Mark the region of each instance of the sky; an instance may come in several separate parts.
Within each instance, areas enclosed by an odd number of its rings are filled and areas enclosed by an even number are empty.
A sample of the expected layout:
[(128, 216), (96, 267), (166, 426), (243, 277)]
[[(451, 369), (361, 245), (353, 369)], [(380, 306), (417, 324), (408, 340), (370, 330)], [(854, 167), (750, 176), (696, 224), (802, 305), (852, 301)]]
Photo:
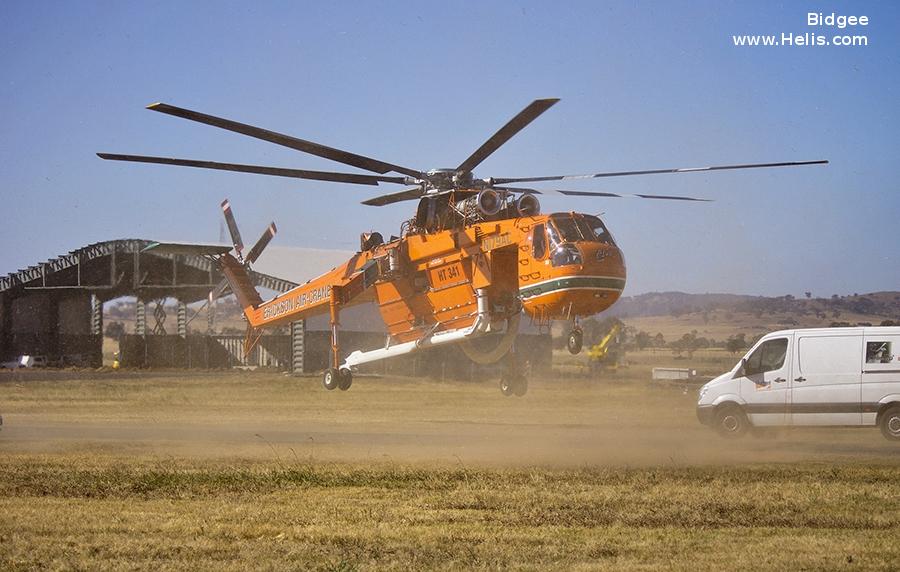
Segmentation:
[[(229, 197), (247, 242), (275, 219), (278, 245), (354, 250), (362, 230), (395, 235), (416, 204), (369, 207), (359, 201), (400, 188), (360, 186), (173, 167), (101, 161), (95, 152), (129, 153), (347, 172), (355, 169), (265, 142), (142, 109), (156, 100), (221, 116), (422, 170), (455, 166), (534, 98), (557, 97), (562, 100), (480, 165), (475, 176), (514, 177), (741, 163), (828, 159), (829, 166), (603, 179), (569, 184), (564, 188), (630, 193), (679, 194), (714, 199), (710, 204), (622, 199), (543, 197), (543, 210), (601, 213), (626, 255), (629, 294), (664, 291), (823, 296), (900, 289), (900, 191), (896, 166), (900, 150), (900, 6), (895, 3), (821, 2), (305, 2), (29, 2), (9, 0), (0, 4), (0, 203), (0, 273), (12, 272), (90, 243), (120, 238), (214, 242), (220, 240), (220, 200)], [(734, 46), (734, 34), (865, 35), (868, 46)], [(842, 28), (807, 25), (809, 11), (868, 17), (868, 25)]]

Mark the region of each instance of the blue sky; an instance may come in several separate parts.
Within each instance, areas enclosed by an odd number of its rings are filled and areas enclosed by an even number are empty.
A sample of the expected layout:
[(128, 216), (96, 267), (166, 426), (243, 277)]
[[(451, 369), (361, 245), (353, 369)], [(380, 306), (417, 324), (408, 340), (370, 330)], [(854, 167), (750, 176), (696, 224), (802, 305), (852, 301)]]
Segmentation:
[[(819, 296), (900, 288), (900, 192), (897, 168), (900, 125), (900, 9), (895, 3), (627, 2), (374, 2), (364, 3), (6, 2), (0, 8), (2, 126), (0, 130), (1, 273), (13, 271), (91, 242), (128, 237), (210, 242), (219, 240), (220, 200), (230, 197), (245, 236), (256, 236), (272, 218), (279, 224), (278, 244), (352, 250), (362, 229), (394, 233), (416, 206), (411, 202), (377, 209), (358, 202), (395, 187), (364, 187), (160, 166), (105, 162), (93, 155), (97, 150), (329, 170), (354, 169), (224, 131), (144, 110), (154, 100), (199, 110), (420, 169), (455, 166), (533, 98), (558, 97), (563, 100), (476, 169), (476, 176), (522, 176), (767, 161), (830, 159), (830, 166), (610, 179), (566, 186), (626, 193), (684, 194), (715, 199), (713, 203), (684, 204), (626, 199), (545, 198), (544, 211), (601, 212), (626, 254), (629, 273), (628, 293), (669, 290), (777, 295), (810, 291)], [(867, 47), (734, 47), (732, 34), (866, 34)], [(869, 16), (868, 27), (843, 30), (807, 27), (806, 11)]]

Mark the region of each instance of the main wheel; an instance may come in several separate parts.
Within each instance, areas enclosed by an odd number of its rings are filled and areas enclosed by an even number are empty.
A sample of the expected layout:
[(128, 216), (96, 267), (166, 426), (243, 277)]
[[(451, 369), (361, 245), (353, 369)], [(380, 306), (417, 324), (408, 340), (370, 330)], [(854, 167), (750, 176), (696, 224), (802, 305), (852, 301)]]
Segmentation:
[(348, 369), (339, 369), (338, 384), (338, 388), (342, 391), (347, 391), (351, 387), (352, 383), (352, 372)]
[(528, 379), (524, 375), (520, 375), (513, 386), (513, 393), (518, 397), (522, 397), (527, 393), (528, 385)]
[(324, 371), (323, 377), (323, 385), (326, 389), (330, 391), (336, 389), (339, 385), (340, 375), (339, 371), (333, 368), (329, 368)]
[(880, 417), (879, 427), (884, 437), (889, 440), (896, 441), (900, 441), (900, 406), (895, 405), (886, 410)]
[(725, 405), (716, 410), (714, 429), (722, 436), (728, 438), (737, 438), (743, 436), (748, 430), (750, 426), (748, 419), (741, 408), (735, 405)]
[(575, 355), (581, 352), (583, 345), (583, 332), (579, 329), (573, 329), (570, 333), (567, 340), (567, 348), (570, 354)]

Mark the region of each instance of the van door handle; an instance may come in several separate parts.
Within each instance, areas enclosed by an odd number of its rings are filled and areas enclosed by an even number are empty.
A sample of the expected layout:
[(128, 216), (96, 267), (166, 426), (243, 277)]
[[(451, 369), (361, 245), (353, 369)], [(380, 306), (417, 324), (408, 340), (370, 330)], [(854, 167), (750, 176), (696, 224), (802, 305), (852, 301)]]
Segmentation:
[(801, 376), (794, 379), (795, 382), (805, 382), (806, 380), (806, 378)]
[(786, 379), (782, 378), (778, 377), (780, 378), (775, 378), (773, 381), (777, 383), (782, 383), (786, 381)]

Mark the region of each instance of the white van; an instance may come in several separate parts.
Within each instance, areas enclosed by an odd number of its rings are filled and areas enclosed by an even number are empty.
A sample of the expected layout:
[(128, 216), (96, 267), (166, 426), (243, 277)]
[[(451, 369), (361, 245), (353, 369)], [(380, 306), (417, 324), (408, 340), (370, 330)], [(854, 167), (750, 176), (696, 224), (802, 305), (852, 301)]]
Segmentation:
[(803, 329), (773, 332), (760, 339), (731, 371), (712, 380), (700, 389), (697, 411), (699, 420), (725, 436), (740, 436), (751, 427), (787, 426), (878, 426), (885, 437), (891, 440), (900, 440), (900, 327), (861, 327), (855, 328)]

